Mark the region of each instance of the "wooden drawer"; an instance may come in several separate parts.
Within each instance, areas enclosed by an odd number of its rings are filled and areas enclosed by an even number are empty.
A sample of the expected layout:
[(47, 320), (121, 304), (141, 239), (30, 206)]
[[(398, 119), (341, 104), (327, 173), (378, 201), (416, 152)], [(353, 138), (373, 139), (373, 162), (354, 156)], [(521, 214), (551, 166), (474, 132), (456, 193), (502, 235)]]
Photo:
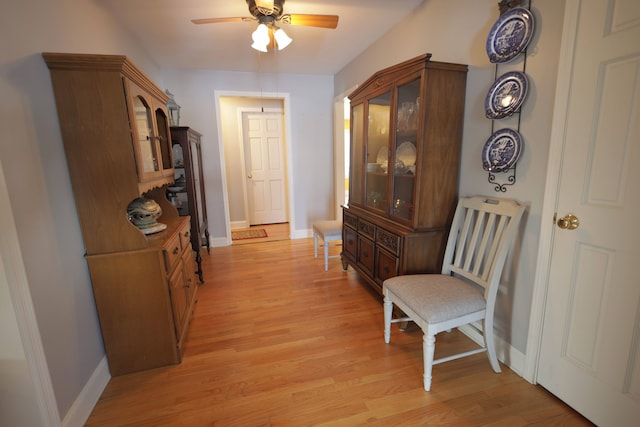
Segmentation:
[(386, 249), (396, 256), (400, 256), (401, 237), (395, 234), (381, 228), (378, 228), (376, 234), (376, 243), (382, 247)]
[(373, 242), (359, 235), (358, 240), (358, 252), (356, 262), (369, 274), (373, 275), (374, 261), (375, 259), (374, 246)]
[(374, 224), (364, 220), (362, 218), (358, 218), (358, 231), (359, 233), (368, 237), (372, 240), (375, 240), (375, 232), (376, 228)]
[(393, 277), (397, 276), (399, 273), (399, 258), (383, 250), (377, 249), (376, 278), (381, 284), (387, 279)]
[(191, 231), (190, 222), (186, 222), (183, 226), (179, 233), (180, 237), (180, 241), (182, 251), (183, 250), (191, 245)]
[(180, 258), (181, 258), (182, 248), (180, 238), (181, 233), (177, 233), (169, 239), (164, 249), (165, 258), (166, 264), (166, 268), (167, 272), (171, 272)]
[(348, 226), (354, 229), (355, 230), (357, 230), (358, 218), (355, 216), (345, 211), (343, 211), (343, 224)]

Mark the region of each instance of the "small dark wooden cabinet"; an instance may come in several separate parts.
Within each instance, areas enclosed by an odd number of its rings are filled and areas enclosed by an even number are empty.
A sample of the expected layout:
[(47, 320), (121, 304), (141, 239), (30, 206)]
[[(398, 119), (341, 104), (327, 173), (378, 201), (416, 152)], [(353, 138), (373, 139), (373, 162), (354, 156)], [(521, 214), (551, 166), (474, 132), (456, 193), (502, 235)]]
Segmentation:
[(196, 254), (196, 259), (198, 268), (197, 272), (200, 282), (204, 282), (201, 264), (201, 256), (200, 251), (203, 245), (210, 251), (209, 234), (207, 220), (206, 204), (202, 166), (201, 134), (188, 127), (171, 127), (171, 138), (173, 146), (173, 153), (175, 173), (175, 183), (167, 187), (169, 199), (176, 207), (181, 216), (191, 216), (191, 241), (192, 247)]
[(349, 203), (343, 207), (343, 245), (342, 262), (345, 269), (350, 265), (375, 289), (380, 293), (385, 279), (398, 275), (440, 271), (448, 232), (456, 205), (466, 86), (467, 65), (431, 61), (431, 54), (425, 54), (375, 73), (349, 96), (351, 103), (351, 157)]

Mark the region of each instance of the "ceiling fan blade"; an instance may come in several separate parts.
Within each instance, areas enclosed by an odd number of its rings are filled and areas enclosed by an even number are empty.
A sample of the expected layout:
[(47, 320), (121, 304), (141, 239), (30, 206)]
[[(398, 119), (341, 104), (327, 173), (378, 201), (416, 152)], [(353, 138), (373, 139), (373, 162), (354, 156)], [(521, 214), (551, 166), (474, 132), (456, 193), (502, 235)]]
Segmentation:
[(208, 24), (212, 23), (235, 22), (239, 22), (254, 21), (254, 18), (244, 17), (227, 17), (225, 18), (214, 18), (196, 19), (192, 19), (191, 22), (195, 24)]
[(300, 26), (306, 26), (333, 29), (337, 28), (339, 17), (336, 15), (326, 15), (304, 14), (286, 14), (282, 16), (281, 21), (288, 24)]

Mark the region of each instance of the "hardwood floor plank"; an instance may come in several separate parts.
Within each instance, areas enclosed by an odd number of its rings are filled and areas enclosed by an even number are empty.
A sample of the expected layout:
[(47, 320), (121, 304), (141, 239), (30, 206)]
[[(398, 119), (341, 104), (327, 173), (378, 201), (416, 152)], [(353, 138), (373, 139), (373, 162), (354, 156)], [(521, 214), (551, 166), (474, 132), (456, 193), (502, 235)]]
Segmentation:
[[(429, 393), (422, 390), (422, 332), (412, 324), (403, 332), (394, 327), (389, 345), (383, 342), (383, 313), (380, 296), (363, 283), (354, 271), (343, 272), (339, 259), (330, 259), (329, 271), (324, 271), (322, 258), (314, 259), (312, 239), (299, 239), (212, 248), (210, 256), (203, 252), (203, 266), (206, 282), (198, 290), (198, 300), (185, 344), (182, 364), (112, 378), (87, 422), (86, 426), (353, 426), (357, 425), (392, 426), (450, 425), (455, 426), (524, 426), (543, 425), (586, 426), (591, 424), (540, 387), (529, 384), (505, 366), (501, 375), (492, 372), (485, 353), (435, 366), (433, 388)], [(474, 346), (462, 333), (455, 331), (438, 335), (437, 356)]]

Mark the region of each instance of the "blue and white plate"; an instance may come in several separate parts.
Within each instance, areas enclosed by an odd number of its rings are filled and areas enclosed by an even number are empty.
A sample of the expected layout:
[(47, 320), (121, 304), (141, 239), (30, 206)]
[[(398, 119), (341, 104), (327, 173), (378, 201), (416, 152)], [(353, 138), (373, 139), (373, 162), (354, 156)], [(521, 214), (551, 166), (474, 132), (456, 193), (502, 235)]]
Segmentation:
[(492, 27), (489, 33), (486, 44), (486, 49), (489, 59), (492, 63), (503, 63), (511, 61), (521, 53), (528, 45), (532, 37), (534, 30), (534, 18), (532, 14), (528, 9), (521, 7), (517, 7), (507, 11), (499, 17)]
[(528, 80), (526, 74), (516, 71), (505, 73), (496, 80), (490, 88), (486, 96), (485, 105), (486, 117), (490, 119), (500, 119), (508, 117), (512, 115), (519, 110), (526, 96), (528, 88)]
[(517, 162), (522, 150), (522, 136), (517, 132), (510, 129), (502, 129), (493, 133), (484, 146), (482, 152), (482, 161), (483, 169), (492, 172), (504, 172), (512, 167)]

